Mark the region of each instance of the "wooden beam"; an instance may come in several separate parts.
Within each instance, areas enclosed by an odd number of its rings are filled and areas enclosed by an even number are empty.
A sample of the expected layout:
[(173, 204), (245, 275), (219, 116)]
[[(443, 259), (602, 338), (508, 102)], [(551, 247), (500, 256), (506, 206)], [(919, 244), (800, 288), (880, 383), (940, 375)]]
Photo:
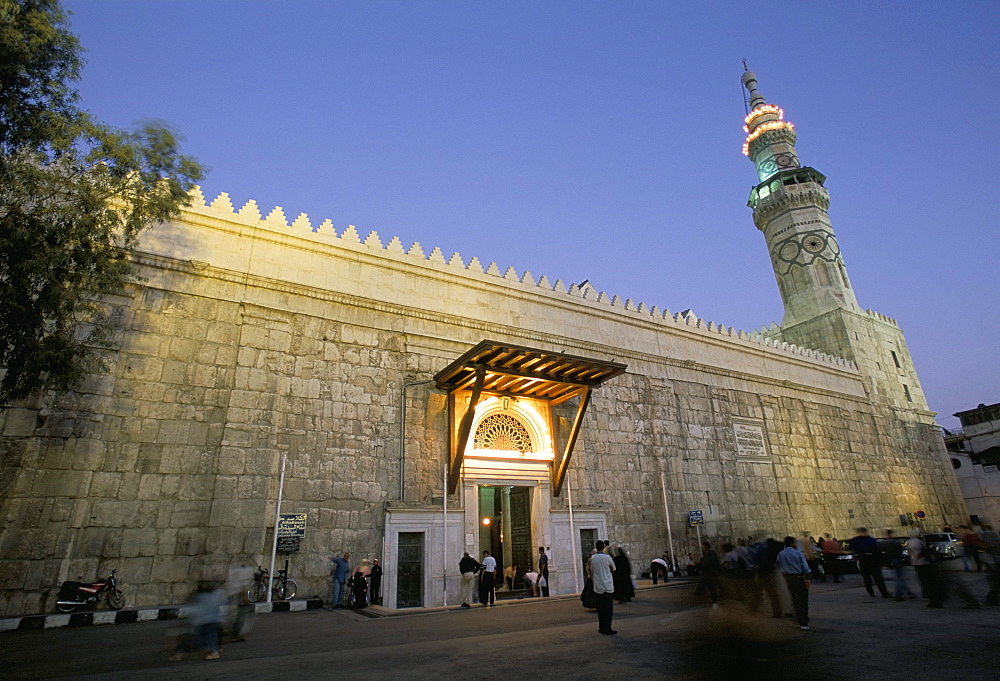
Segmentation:
[(448, 493), (454, 495), (460, 478), (462, 465), (471, 430), (475, 409), (481, 397), (487, 369), (482, 365), (478, 369), (468, 408), (463, 416), (459, 429), (457, 441), (451, 452), (451, 459), (448, 478), (449, 478)]
[(573, 451), (582, 423), (583, 417), (589, 404), (590, 398), (592, 393), (590, 389), (585, 388), (566, 445), (564, 452), (558, 462), (554, 462), (552, 480), (553, 496), (559, 496), (561, 492), (561, 488), (565, 479), (566, 472), (572, 456)]

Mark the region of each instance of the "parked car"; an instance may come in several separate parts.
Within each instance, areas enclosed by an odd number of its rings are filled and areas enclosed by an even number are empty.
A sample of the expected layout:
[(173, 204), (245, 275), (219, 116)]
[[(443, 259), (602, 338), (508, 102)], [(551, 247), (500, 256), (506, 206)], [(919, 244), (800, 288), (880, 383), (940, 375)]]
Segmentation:
[(852, 550), (848, 541), (842, 541), (841, 543), (843, 550), (841, 554), (837, 556), (837, 567), (840, 574), (860, 573), (860, 567), (857, 555)]
[(963, 549), (963, 544), (958, 535), (952, 532), (943, 532), (925, 534), (922, 539), (936, 555), (937, 557), (949, 559), (957, 558), (961, 553)]

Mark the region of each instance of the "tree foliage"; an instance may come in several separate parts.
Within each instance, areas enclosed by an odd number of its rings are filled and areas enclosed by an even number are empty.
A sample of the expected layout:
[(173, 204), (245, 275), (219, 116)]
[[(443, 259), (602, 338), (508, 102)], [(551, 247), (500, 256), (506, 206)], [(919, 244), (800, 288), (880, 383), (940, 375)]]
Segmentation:
[(115, 325), (100, 302), (103, 295), (119, 293), (138, 278), (128, 254), (142, 229), (177, 215), (194, 183), (203, 175), (197, 161), (181, 154), (176, 136), (163, 124), (147, 122), (134, 131), (120, 130), (99, 122), (78, 107), (79, 96), (74, 86), (83, 64), (79, 42), (69, 31), (67, 16), (55, 0), (0, 0), (0, 368), (0, 405), (49, 389), (60, 391), (75, 387), (88, 373), (102, 366), (101, 348), (111, 348)]

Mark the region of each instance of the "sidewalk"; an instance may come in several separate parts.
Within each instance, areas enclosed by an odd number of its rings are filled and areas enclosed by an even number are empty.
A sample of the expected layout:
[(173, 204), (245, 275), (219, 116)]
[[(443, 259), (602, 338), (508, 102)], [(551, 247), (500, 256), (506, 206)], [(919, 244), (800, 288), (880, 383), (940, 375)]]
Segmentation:
[[(86, 610), (81, 612), (23, 616), (16, 618), (0, 619), (0, 632), (19, 630), (36, 630), (66, 627), (82, 627), (101, 624), (126, 624), (177, 619), (184, 615), (185, 606), (159, 606), (150, 608), (113, 610)], [(256, 614), (274, 612), (298, 612), (323, 608), (323, 602), (317, 598), (303, 600), (281, 601), (254, 604)]]

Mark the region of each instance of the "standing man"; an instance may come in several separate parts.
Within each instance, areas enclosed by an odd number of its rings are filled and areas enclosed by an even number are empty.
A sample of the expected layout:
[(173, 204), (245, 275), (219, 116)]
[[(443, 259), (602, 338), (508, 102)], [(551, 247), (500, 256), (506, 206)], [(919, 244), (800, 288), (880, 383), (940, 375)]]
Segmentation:
[(470, 604), (473, 599), (473, 590), (476, 580), (476, 573), (481, 565), (465, 551), (462, 558), (459, 563), (459, 571), (461, 575), (461, 596), (462, 600), (461, 607), (466, 608), (471, 608)]
[(778, 553), (777, 564), (788, 586), (801, 630), (805, 631), (809, 630), (808, 619), (808, 596), (810, 568), (804, 554), (796, 548), (796, 538), (787, 535), (784, 540), (784, 549)]
[(548, 557), (545, 552), (544, 547), (541, 546), (537, 548), (539, 553), (538, 564), (538, 568), (539, 578), (538, 583), (540, 595), (544, 597), (549, 596), (549, 587), (548, 583), (549, 577), (549, 564)]
[(383, 575), (383, 569), (378, 559), (373, 559), (373, 564), (370, 573), (370, 603), (373, 605), (381, 605), (381, 583)]
[(488, 550), (483, 550), (482, 568), (480, 574), (479, 591), (480, 601), (484, 607), (494, 605), (495, 601), (495, 590), (497, 563)]
[(874, 538), (868, 535), (867, 528), (860, 527), (855, 529), (858, 534), (849, 541), (849, 546), (858, 558), (860, 570), (863, 578), (865, 588), (869, 595), (874, 597), (873, 580), (883, 598), (890, 598), (885, 585), (881, 570), (882, 564), (882, 551), (879, 542)]
[(334, 565), (332, 573), (333, 589), (331, 604), (333, 608), (339, 608), (347, 594), (345, 586), (350, 570), (350, 553), (346, 552), (342, 554), (338, 554), (331, 558)]
[(613, 574), (615, 566), (611, 556), (603, 552), (605, 544), (599, 539), (595, 544), (596, 551), (590, 559), (590, 568), (593, 586), (597, 602), (597, 611), (599, 623), (599, 633), (605, 635), (612, 635), (618, 633), (611, 628), (613, 614), (614, 588)]

